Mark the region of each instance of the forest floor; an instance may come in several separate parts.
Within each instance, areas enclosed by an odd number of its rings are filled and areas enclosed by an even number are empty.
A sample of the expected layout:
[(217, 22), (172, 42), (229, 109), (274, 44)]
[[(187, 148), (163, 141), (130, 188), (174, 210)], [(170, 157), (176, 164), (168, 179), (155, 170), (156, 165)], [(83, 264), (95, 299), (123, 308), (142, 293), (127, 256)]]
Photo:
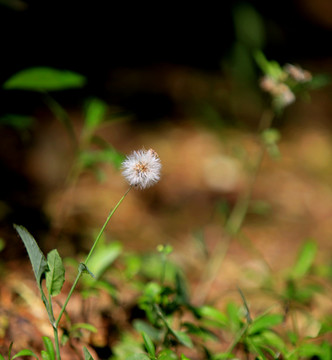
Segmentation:
[[(246, 189), (250, 181), (250, 168), (257, 158), (260, 148), (255, 131), (227, 126), (214, 129), (190, 118), (167, 119), (157, 124), (132, 125), (127, 122), (115, 122), (102, 132), (103, 138), (124, 154), (143, 147), (156, 149), (163, 165), (161, 181), (154, 187), (144, 191), (132, 190), (117, 211), (106, 231), (108, 241), (121, 241), (124, 253), (154, 254), (158, 244), (171, 244), (174, 250), (170, 257), (186, 274), (193, 303), (205, 300), (222, 310), (229, 299), (241, 302), (237, 289), (241, 288), (256, 311), (264, 308), (269, 301), (256, 291), (268, 276), (285, 273), (295, 262), (299, 250), (305, 239), (314, 238), (318, 244), (317, 264), (331, 263), (332, 245), (332, 162), (332, 110), (329, 95), (323, 92), (314, 93), (311, 103), (298, 103), (286, 111), (288, 122), (280, 126), (281, 138), (279, 145), (281, 156), (277, 160), (265, 155), (253, 186), (252, 199), (240, 235), (227, 243), (224, 226), (225, 214), (222, 209), (233, 207), (237, 199)], [(79, 261), (88, 250), (94, 235), (103, 223), (108, 213), (126, 190), (127, 186), (120, 172), (109, 165), (101, 166), (106, 176), (100, 183), (92, 173), (83, 173), (74, 185), (68, 185), (66, 179), (73, 157), (62, 126), (56, 119), (48, 117), (47, 121), (39, 122), (32, 145), (24, 153), (21, 174), (32, 187), (30, 200), (43, 215), (45, 228), (35, 230), (40, 237), (40, 247), (46, 252), (56, 247), (63, 257), (74, 257)], [(13, 353), (28, 347), (39, 353), (42, 347), (41, 335), (53, 336), (34, 280), (33, 273), (20, 240), (9, 227), (3, 237), (6, 243), (1, 264), (0, 301), (0, 353), (4, 354), (13, 340)], [(98, 333), (86, 336), (83, 341), (103, 347), (117, 343), (121, 329), (130, 329), (130, 313), (137, 294), (109, 274), (119, 290), (122, 309), (112, 312), (114, 305), (106, 294), (101, 292), (98, 298), (84, 300), (78, 292), (69, 303), (68, 312), (74, 322), (90, 322), (98, 329)], [(222, 249), (222, 260), (213, 283), (203, 295), (204, 272), (211, 255), (217, 247)], [(331, 295), (317, 300), (313, 312), (331, 314)], [(70, 270), (63, 292), (55, 299), (62, 304), (74, 275)], [(75, 355), (74, 347), (65, 346), (64, 359), (72, 359)], [(78, 128), (81, 121), (79, 112), (74, 111), (70, 114)], [(28, 203), (30, 194), (20, 194)], [(204, 251), (200, 239), (204, 239)]]

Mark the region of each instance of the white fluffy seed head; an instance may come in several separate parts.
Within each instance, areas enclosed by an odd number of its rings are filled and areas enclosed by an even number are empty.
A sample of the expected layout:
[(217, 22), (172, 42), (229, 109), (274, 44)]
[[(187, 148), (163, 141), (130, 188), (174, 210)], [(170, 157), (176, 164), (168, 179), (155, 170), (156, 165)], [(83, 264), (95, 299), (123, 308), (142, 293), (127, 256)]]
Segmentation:
[(143, 149), (144, 150), (135, 151), (128, 156), (122, 164), (122, 173), (125, 178), (130, 185), (138, 188), (143, 189), (147, 188), (153, 185), (160, 180), (161, 163), (158, 154), (152, 149), (147, 150)]

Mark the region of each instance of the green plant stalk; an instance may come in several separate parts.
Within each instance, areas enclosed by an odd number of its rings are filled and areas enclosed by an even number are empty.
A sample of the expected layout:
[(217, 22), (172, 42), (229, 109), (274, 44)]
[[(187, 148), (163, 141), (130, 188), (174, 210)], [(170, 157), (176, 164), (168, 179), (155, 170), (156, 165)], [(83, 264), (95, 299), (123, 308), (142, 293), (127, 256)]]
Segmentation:
[(231, 353), (234, 349), (238, 343), (239, 343), (243, 336), (246, 332), (248, 330), (249, 324), (245, 324), (240, 330), (239, 332), (232, 343), (231, 343), (229, 347), (227, 348), (226, 353)]
[[(206, 270), (203, 275), (196, 301), (199, 304), (203, 304), (218, 274), (231, 242), (232, 238), (238, 235), (246, 216), (253, 190), (255, 182), (266, 152), (265, 146), (262, 146), (258, 155), (251, 179), (247, 189), (243, 195), (239, 197), (230, 215), (229, 216), (225, 225), (226, 234), (225, 239), (217, 244), (214, 254), (210, 260)], [(262, 114), (258, 128), (259, 133), (266, 129), (270, 128), (273, 120), (274, 114), (271, 110), (267, 110)]]
[(111, 211), (105, 222), (98, 235), (87, 257), (84, 263), (86, 266), (91, 256), (101, 237), (109, 221), (115, 212), (126, 196), (132, 188), (132, 186), (131, 185), (128, 189), (116, 205)]
[(168, 322), (158, 304), (154, 303), (153, 305), (154, 309), (159, 317), (163, 322), (167, 329), (169, 333), (173, 335), (176, 339), (178, 337), (171, 327)]
[(62, 316), (71, 297), (84, 270), (83, 270), (85, 265), (86, 268), (86, 265), (91, 257), (93, 252), (97, 245), (108, 223), (117, 209), (131, 189), (133, 189), (131, 185), (121, 198), (116, 205), (111, 211), (107, 218), (98, 235), (95, 240), (93, 245), (84, 263), (83, 262), (83, 266), (79, 266), (78, 273), (63, 306), (62, 307), (57, 320), (56, 319), (55, 327), (57, 328)]
[(53, 327), (55, 343), (55, 347), (57, 360), (61, 360), (60, 349), (59, 341), (58, 328), (54, 326)]
[(225, 225), (226, 235), (222, 242), (218, 243), (213, 256), (210, 260), (205, 273), (199, 289), (199, 293), (196, 300), (199, 304), (203, 304), (219, 272), (219, 270), (225, 257), (233, 237), (237, 236), (241, 228), (248, 210), (249, 204), (256, 178), (265, 154), (265, 148), (262, 148), (258, 156), (258, 160), (255, 166), (254, 173), (247, 190), (238, 200), (233, 209)]
[[(57, 360), (61, 360), (60, 349), (59, 342), (58, 329), (57, 325), (53, 322), (52, 324), (53, 328), (55, 343), (56, 356)], [(52, 318), (54, 319), (53, 309), (52, 304), (52, 299), (50, 293), (49, 295), (49, 306)]]
[(166, 264), (167, 257), (165, 253), (163, 252), (161, 255), (161, 259), (162, 263), (161, 272), (160, 282), (163, 287), (164, 285), (166, 274), (166, 270), (167, 262)]
[(59, 119), (63, 124), (68, 132), (69, 136), (71, 139), (76, 150), (78, 147), (78, 141), (76, 137), (72, 122), (69, 117), (65, 109), (51, 96), (50, 96), (48, 92), (44, 91), (43, 90), (44, 100), (44, 101), (51, 111), (55, 117)]

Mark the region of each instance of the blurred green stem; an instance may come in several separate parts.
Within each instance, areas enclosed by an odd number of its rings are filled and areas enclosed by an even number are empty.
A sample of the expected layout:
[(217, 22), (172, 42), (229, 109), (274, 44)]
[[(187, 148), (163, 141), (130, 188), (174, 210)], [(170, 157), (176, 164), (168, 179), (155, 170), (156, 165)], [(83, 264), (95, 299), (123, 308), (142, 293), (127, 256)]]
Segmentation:
[[(197, 292), (196, 301), (199, 305), (204, 303), (217, 277), (223, 261), (230, 245), (232, 239), (237, 236), (242, 226), (246, 216), (252, 195), (253, 189), (263, 160), (265, 155), (266, 149), (264, 145), (261, 145), (255, 164), (252, 170), (252, 174), (245, 192), (239, 196), (225, 224), (225, 236), (223, 241), (218, 242), (211, 258), (209, 261), (205, 270)], [(258, 131), (259, 135), (263, 131), (271, 127), (274, 116), (273, 110), (267, 109), (269, 110), (264, 111), (259, 122)]]
[(246, 332), (248, 330), (249, 324), (245, 324), (240, 330), (238, 334), (236, 336), (234, 340), (227, 349), (226, 351), (226, 355), (227, 354), (233, 353), (232, 352), (238, 343), (239, 343), (243, 336)]
[(108, 223), (117, 209), (131, 189), (133, 189), (131, 185), (121, 198), (116, 205), (111, 211), (108, 216), (105, 222), (96, 238), (92, 247), (84, 263), (80, 264), (77, 275), (69, 293), (67, 297), (63, 306), (62, 307), (55, 325), (56, 329), (57, 328), (63, 314), (75, 288), (76, 288), (78, 282), (85, 268), (87, 268), (87, 264), (92, 255), (92, 254), (100, 239)]
[(68, 114), (64, 108), (51, 96), (45, 91), (46, 92), (43, 92), (44, 97), (44, 101), (56, 118), (58, 118), (63, 124), (66, 128), (76, 150), (78, 147), (78, 143), (73, 126), (72, 122), (68, 115)]

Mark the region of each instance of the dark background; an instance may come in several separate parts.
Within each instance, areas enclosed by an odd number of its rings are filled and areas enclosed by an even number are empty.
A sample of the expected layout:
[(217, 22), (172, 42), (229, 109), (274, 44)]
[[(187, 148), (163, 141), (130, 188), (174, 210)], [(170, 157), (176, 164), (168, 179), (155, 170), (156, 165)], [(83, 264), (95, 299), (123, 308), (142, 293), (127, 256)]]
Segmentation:
[[(50, 66), (78, 71), (88, 77), (91, 91), (102, 91), (109, 73), (118, 67), (147, 67), (161, 63), (185, 65), (210, 70), (219, 69), (221, 60), (228, 55), (234, 41), (233, 10), (240, 2), (233, 1), (184, 5), (161, 2), (157, 4), (135, 4), (128, 2), (25, 1), (2, 0), (0, 4), (1, 64), (0, 81), (2, 82), (12, 74), (24, 68), (32, 66)], [(283, 63), (316, 58), (332, 56), (331, 39), (332, 21), (328, 22), (328, 12), (332, 6), (326, 0), (312, 1), (291, 1), (247, 1), (263, 18), (266, 39), (264, 49), (267, 56)]]

